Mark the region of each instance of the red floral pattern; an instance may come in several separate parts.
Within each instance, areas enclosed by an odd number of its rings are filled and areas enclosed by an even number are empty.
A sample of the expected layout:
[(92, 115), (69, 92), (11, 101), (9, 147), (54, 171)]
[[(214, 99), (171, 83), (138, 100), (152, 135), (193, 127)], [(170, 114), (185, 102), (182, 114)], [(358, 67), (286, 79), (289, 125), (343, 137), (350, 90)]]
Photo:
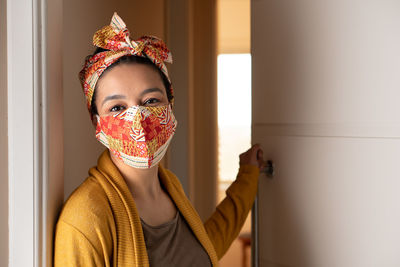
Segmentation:
[[(115, 12), (110, 24), (97, 31), (93, 37), (93, 44), (98, 47), (109, 50), (110, 51), (101, 52), (87, 58), (84, 66), (79, 75), (84, 93), (86, 98), (87, 106), (90, 112), (93, 94), (97, 81), (105, 69), (121, 57), (127, 55), (135, 55), (149, 58), (157, 67), (159, 67), (171, 84), (165, 62), (172, 63), (172, 56), (165, 43), (159, 38), (152, 36), (144, 36), (136, 40), (130, 40), (129, 35), (129, 31), (121, 18)], [(171, 92), (173, 96), (173, 90), (171, 85)]]

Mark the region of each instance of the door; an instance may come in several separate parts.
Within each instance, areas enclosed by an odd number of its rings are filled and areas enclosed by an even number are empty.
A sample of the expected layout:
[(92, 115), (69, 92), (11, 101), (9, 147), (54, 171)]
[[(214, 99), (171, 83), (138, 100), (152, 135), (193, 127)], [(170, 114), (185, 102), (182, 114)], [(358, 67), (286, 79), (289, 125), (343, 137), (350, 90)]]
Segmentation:
[(299, 0), (295, 1), (277, 0), (252, 0), (252, 103), (253, 107), (252, 124), (252, 142), (262, 144), (265, 157), (274, 161), (276, 174), (273, 179), (260, 175), (257, 211), (257, 252), (256, 266), (325, 266), (341, 267), (388, 266), (400, 266), (400, 181), (399, 177), (400, 141), (400, 30), (400, 5), (398, 1), (382, 0), (359, 1), (355, 0), (337, 1)]

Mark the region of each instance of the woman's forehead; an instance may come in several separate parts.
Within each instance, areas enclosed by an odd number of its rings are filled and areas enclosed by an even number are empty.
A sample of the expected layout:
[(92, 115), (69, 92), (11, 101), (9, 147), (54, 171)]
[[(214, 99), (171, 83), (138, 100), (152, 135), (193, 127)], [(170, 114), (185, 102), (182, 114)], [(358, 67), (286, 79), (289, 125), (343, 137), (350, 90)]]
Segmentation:
[[(108, 71), (104, 73), (99, 80), (97, 85), (96, 92), (99, 98), (111, 94), (142, 94), (142, 92), (149, 89), (156, 88), (161, 89), (161, 93), (162, 92), (166, 93), (163, 82), (158, 72), (151, 66), (143, 64), (123, 64), (114, 67)], [(153, 90), (150, 92), (154, 92), (158, 90)]]

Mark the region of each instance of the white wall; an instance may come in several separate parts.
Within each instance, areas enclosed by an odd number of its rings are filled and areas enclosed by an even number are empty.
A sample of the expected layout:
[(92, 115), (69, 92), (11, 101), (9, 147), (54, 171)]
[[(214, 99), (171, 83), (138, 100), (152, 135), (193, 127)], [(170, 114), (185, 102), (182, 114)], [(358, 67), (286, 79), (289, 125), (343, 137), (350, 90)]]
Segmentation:
[(2, 58), (0, 65), (0, 156), (0, 184), (1, 182), (0, 191), (0, 266), (8, 266), (8, 145), (7, 122), (8, 124), (7, 115), (7, 60), (3, 60), (7, 58), (7, 41), (6, 0), (0, 0), (0, 58)]
[(106, 148), (95, 139), (95, 131), (91, 123), (78, 77), (78, 73), (82, 67), (86, 56), (94, 51), (92, 40), (94, 32), (104, 26), (109, 24), (114, 11), (118, 13), (125, 22), (133, 38), (137, 38), (145, 34), (149, 34), (164, 38), (164, 0), (148, 1), (127, 1), (120, 0), (116, 1), (96, 0), (85, 1), (75, 0), (71, 0), (63, 2), (63, 74), (64, 96), (64, 172), (65, 198), (86, 178), (89, 168), (95, 166), (99, 155)]

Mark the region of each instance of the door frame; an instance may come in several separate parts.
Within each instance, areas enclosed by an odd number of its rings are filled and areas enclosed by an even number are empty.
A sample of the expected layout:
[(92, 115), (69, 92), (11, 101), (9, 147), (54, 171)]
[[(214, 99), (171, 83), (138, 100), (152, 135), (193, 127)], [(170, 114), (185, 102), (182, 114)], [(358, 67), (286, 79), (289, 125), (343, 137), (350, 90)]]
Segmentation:
[(61, 41), (57, 42), (57, 38), (61, 39), (61, 33), (58, 29), (62, 22), (62, 1), (30, 0), (7, 0), (7, 82), (8, 122), (8, 140), (9, 222), (9, 266), (52, 266), (52, 240), (55, 218), (62, 203), (63, 193), (62, 161), (63, 153), (62, 135), (58, 136), (62, 122), (62, 108), (59, 112), (56, 107), (62, 106), (62, 76), (61, 61), (61, 54), (56, 55), (55, 51), (61, 51)]

